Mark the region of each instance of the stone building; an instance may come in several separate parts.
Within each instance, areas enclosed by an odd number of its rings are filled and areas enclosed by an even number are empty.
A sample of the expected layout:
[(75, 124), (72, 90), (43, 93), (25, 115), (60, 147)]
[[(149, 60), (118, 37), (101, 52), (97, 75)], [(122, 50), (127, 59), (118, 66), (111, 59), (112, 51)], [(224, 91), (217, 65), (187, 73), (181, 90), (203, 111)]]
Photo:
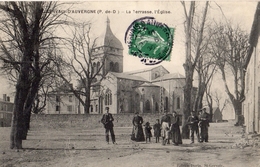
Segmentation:
[[(48, 93), (48, 94), (45, 113), (48, 114), (82, 114), (84, 113), (80, 111), (84, 111), (82, 105), (79, 105), (79, 101), (72, 92), (68, 91), (69, 89), (69, 85), (65, 85), (67, 84), (61, 86), (55, 90)], [(81, 106), (81, 110), (80, 108)]]
[(13, 102), (10, 102), (10, 97), (5, 94), (3, 94), (3, 99), (0, 99), (0, 127), (10, 127), (11, 125), (12, 115), (14, 104)]
[[(108, 18), (105, 30), (97, 40), (95, 49), (93, 47), (94, 55), (96, 58), (93, 64), (93, 71), (97, 70), (103, 67), (99, 71), (100, 75), (97, 75), (96, 82), (91, 85), (91, 98), (89, 112), (91, 114), (103, 114), (105, 107), (110, 107), (110, 112), (114, 114), (121, 113), (133, 113), (137, 111), (141, 113), (158, 113), (164, 110), (170, 111), (174, 110), (181, 114), (183, 107), (183, 87), (185, 83), (185, 76), (176, 73), (172, 74), (161, 65), (154, 66), (141, 70), (123, 72), (123, 46), (119, 39), (114, 35), (110, 27), (110, 22)], [(69, 96), (75, 97), (69, 92), (64, 92), (60, 98), (65, 97), (64, 104), (64, 109), (60, 108), (60, 113), (68, 113), (68, 104), (71, 103), (72, 109), (72, 113), (82, 113), (83, 109), (82, 105), (77, 100), (73, 99), (73, 103), (68, 101)], [(54, 106), (56, 102), (55, 99), (53, 103), (48, 102), (49, 106), (48, 108), (52, 110), (58, 109)], [(101, 80), (100, 76), (106, 76)], [(55, 92), (54, 91), (53, 98), (54, 98)]]

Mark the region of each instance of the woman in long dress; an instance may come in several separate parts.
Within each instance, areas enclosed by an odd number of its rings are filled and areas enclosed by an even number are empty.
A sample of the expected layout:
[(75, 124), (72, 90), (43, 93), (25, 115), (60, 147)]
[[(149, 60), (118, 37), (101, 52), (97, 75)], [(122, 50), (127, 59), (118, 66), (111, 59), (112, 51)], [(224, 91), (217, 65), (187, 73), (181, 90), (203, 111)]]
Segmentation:
[(133, 130), (131, 138), (131, 140), (139, 142), (141, 141), (145, 141), (145, 139), (142, 126), (143, 122), (143, 118), (141, 116), (140, 117), (138, 112), (136, 112), (134, 117), (132, 121), (133, 126)]
[(173, 145), (177, 145), (182, 144), (182, 139), (179, 126), (179, 117), (178, 117), (176, 112), (174, 110), (173, 112), (173, 116), (171, 120), (171, 125), (172, 141)]

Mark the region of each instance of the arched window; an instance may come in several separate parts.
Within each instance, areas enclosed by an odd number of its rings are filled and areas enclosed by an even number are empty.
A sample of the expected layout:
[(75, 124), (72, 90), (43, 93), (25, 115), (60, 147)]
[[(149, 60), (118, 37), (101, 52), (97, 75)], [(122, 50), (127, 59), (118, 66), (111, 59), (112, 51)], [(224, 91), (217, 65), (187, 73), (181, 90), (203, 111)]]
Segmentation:
[(146, 100), (145, 107), (146, 110), (150, 110), (150, 101), (148, 100)]
[(177, 98), (176, 102), (177, 100), (176, 109), (180, 109), (180, 97), (177, 97)]
[(109, 97), (109, 104), (112, 105), (112, 93), (110, 91), (109, 95), (110, 99)]
[(154, 75), (154, 79), (158, 78), (160, 76), (158, 72), (155, 72)]
[(108, 98), (106, 93), (105, 98), (105, 105), (107, 105), (107, 100)]
[(112, 71), (113, 73), (114, 69), (114, 63), (112, 62), (110, 62), (110, 71)]
[(93, 72), (95, 75), (96, 71), (96, 63), (94, 61), (93, 66)]
[(115, 72), (119, 72), (119, 65), (117, 61), (114, 66), (114, 70)]
[(100, 69), (100, 62), (97, 62), (97, 73)]
[(159, 111), (159, 106), (157, 102), (155, 104), (155, 111)]
[(168, 112), (168, 97), (165, 97), (165, 108)]
[(112, 95), (111, 90), (107, 89), (105, 95), (105, 105), (112, 105)]

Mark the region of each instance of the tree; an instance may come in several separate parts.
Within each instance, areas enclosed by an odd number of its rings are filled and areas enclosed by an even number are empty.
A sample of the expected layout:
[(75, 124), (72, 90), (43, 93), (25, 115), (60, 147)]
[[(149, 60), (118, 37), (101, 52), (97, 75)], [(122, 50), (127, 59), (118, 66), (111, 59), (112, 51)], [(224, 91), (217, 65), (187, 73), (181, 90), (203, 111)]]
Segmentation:
[(210, 80), (208, 85), (207, 86), (205, 91), (206, 95), (206, 100), (209, 108), (210, 120), (208, 121), (212, 122), (213, 112), (213, 98), (211, 92), (211, 88), (213, 80), (213, 76)]
[(198, 75), (198, 88), (195, 102), (194, 107), (195, 111), (199, 111), (203, 106), (203, 98), (207, 88), (211, 86), (211, 82), (214, 74), (215, 74), (216, 70), (216, 66), (214, 57), (213, 57), (209, 54), (209, 50), (208, 45), (210, 42), (212, 34), (209, 31), (208, 36), (208, 37), (204, 38), (207, 40), (204, 40), (203, 50), (201, 50), (201, 54), (196, 66), (195, 67), (196, 70)]
[[(92, 27), (91, 23), (86, 23), (75, 23), (74, 29), (72, 33), (72, 38), (68, 38), (65, 43), (66, 49), (69, 54), (64, 58), (65, 53), (63, 53), (63, 58), (56, 62), (58, 70), (57, 74), (65, 83), (69, 85), (70, 90), (80, 102), (84, 107), (84, 113), (87, 114), (89, 113), (90, 104), (90, 100), (91, 90), (96, 90), (94, 89), (100, 90), (100, 83), (106, 74), (103, 67), (110, 48), (109, 46), (104, 46), (97, 48), (96, 40), (98, 39), (91, 36), (91, 27)], [(77, 87), (75, 87), (71, 84), (70, 84), (73, 79), (77, 79), (78, 83)], [(68, 70), (64, 70), (65, 67)]]
[(198, 33), (196, 45), (194, 49), (194, 52), (192, 52), (192, 36), (194, 29), (194, 23), (195, 11), (196, 7), (195, 5), (195, 1), (191, 1), (190, 3), (190, 7), (189, 11), (187, 11), (186, 2), (182, 0), (181, 4), (182, 3), (184, 9), (185, 19), (184, 27), (185, 37), (185, 45), (186, 55), (185, 53), (186, 58), (184, 66), (186, 81), (184, 88), (184, 108), (182, 120), (183, 125), (183, 131), (182, 129), (183, 134), (183, 138), (188, 138), (188, 130), (187, 126), (184, 126), (186, 122), (191, 110), (193, 109), (193, 105), (191, 104), (192, 98), (191, 100), (193, 88), (193, 80), (194, 70), (197, 62), (200, 56), (200, 52), (203, 36), (204, 27), (206, 19), (206, 17), (208, 9), (209, 2), (205, 3), (204, 11), (203, 11), (199, 29), (197, 30), (199, 34)]
[[(213, 56), (215, 57), (217, 66), (221, 73), (223, 82), (224, 82), (225, 90), (232, 104), (235, 111), (236, 119), (236, 125), (243, 125), (242, 106), (242, 102), (244, 98), (245, 82), (245, 72), (243, 67), (249, 47), (248, 39), (249, 35), (238, 26), (234, 26), (230, 23), (225, 24), (227, 25), (217, 24), (213, 27), (219, 32), (214, 35), (214, 39), (211, 44), (211, 51)], [(232, 85), (226, 77), (234, 79)]]
[(57, 27), (67, 21), (58, 19), (65, 14), (61, 13), (56, 13), (54, 12), (59, 6), (57, 2), (2, 2), (0, 5), (0, 9), (2, 16), (0, 28), (1, 33), (0, 46), (1, 54), (0, 58), (4, 63), (4, 65), (10, 69), (12, 69), (9, 74), (16, 77), (16, 91), (15, 95), (10, 140), (10, 148), (22, 149), (22, 140), (26, 139), (28, 128), (29, 130), (30, 117), (33, 103), (38, 92), (40, 83), (43, 77), (42, 73), (50, 63), (52, 55), (50, 52), (45, 53), (44, 48), (49, 47), (50, 41), (53, 41), (55, 38), (53, 33)]
[(228, 99), (224, 99), (224, 102), (223, 99), (222, 95), (218, 92), (220, 92), (219, 90), (215, 90), (212, 95), (213, 97), (214, 102), (215, 100), (216, 105), (220, 110), (220, 112), (224, 112), (223, 111), (227, 105), (228, 104), (230, 103)]

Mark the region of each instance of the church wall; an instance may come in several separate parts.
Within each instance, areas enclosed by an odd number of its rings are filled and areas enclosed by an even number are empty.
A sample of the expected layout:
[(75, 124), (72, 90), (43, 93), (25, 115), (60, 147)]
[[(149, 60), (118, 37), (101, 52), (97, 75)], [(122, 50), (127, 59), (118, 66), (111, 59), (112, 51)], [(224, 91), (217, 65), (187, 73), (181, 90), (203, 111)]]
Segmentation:
[(139, 100), (140, 102), (140, 108), (139, 112), (142, 113), (159, 113), (160, 109), (160, 87), (150, 86), (146, 87), (138, 87), (137, 89), (140, 94), (141, 95)]
[(169, 72), (165, 70), (161, 65), (159, 68), (155, 68), (151, 70), (151, 80), (153, 80), (168, 73), (169, 73)]
[[(106, 62), (105, 71), (109, 72), (107, 71), (109, 71), (122, 73), (123, 71), (123, 56), (111, 55), (110, 54), (107, 58), (105, 64)], [(114, 64), (111, 64), (112, 63)]]
[(101, 112), (102, 113), (106, 112), (105, 111), (105, 107), (109, 107), (109, 109), (110, 113), (114, 114), (118, 113), (117, 102), (117, 81), (118, 79), (114, 76), (112, 74), (108, 74), (105, 79), (101, 82), (101, 90), (100, 94), (102, 95), (102, 101), (99, 103), (102, 105), (99, 105)]
[(124, 79), (119, 78), (118, 81), (117, 95), (118, 107), (118, 113), (133, 113), (136, 111), (138, 111), (140, 104), (140, 96), (141, 98), (140, 92), (136, 91), (135, 87), (145, 82), (141, 81), (139, 81)]
[[(169, 112), (175, 111), (179, 114), (182, 114), (183, 110), (184, 98), (183, 86), (185, 85), (185, 79), (170, 79), (172, 80), (167, 80), (155, 82), (153, 84), (160, 86), (164, 88), (163, 101), (165, 109)], [(166, 104), (167, 102), (165, 101), (168, 101), (168, 105)]]

